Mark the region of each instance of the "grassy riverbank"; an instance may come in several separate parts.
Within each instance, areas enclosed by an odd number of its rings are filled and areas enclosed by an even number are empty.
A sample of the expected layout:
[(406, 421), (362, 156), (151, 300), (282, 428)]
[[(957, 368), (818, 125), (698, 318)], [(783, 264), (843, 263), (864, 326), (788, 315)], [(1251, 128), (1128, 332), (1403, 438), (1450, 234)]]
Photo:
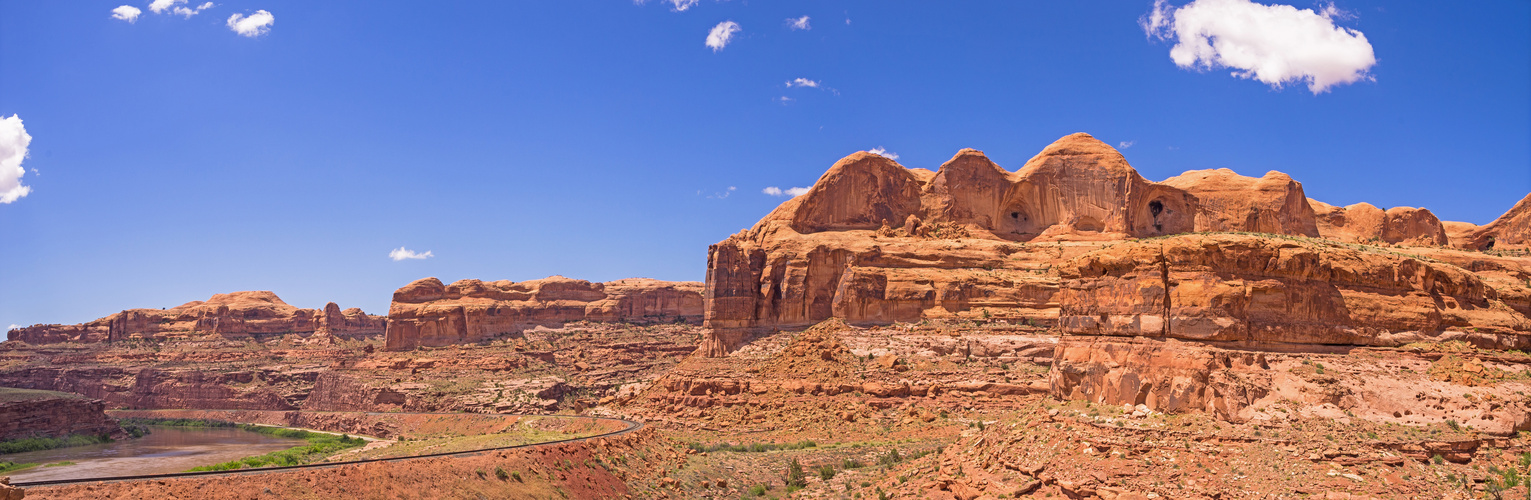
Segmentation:
[(212, 465), (196, 467), (190, 471), (213, 471), (298, 465), (319, 461), (339, 451), (364, 445), (367, 441), (361, 438), (302, 430), (211, 420), (177, 419), (123, 418), (124, 425), (145, 425), (149, 426), (234, 428), (276, 437), (305, 440), (307, 444), (289, 449)]

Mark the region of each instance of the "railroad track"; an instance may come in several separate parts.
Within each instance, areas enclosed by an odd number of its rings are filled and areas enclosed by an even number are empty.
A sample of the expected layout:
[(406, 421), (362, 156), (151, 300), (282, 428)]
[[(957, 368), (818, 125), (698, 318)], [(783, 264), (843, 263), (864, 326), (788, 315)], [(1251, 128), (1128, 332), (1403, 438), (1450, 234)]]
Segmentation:
[[(394, 462), (432, 458), (473, 456), (500, 451), (563, 444), (628, 434), (642, 428), (644, 423), (623, 419), (606, 417), (521, 414), (494, 414), (500, 416), (515, 417), (574, 418), (625, 423), (626, 427), (620, 430), (589, 436), (465, 451), (436, 453), (407, 456), (305, 464), (300, 465), (217, 471), (206, 471), (50, 480), (19, 482), (10, 483), (15, 487), (28, 487), (97, 482), (115, 482), (196, 477), (264, 474), (300, 470), (333, 468), (351, 465), (382, 462)], [(462, 413), (453, 413), (343, 412), (370, 415), (388, 415), (392, 416), (409, 415), (469, 415)], [(198, 410), (232, 412), (245, 410)]]

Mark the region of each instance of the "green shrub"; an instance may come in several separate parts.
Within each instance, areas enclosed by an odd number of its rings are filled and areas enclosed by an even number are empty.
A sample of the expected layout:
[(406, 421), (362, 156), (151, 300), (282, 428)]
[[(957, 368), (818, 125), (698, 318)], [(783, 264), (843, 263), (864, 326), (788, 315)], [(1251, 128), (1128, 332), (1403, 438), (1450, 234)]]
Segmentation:
[(830, 480), (835, 476), (836, 472), (833, 466), (827, 464), (818, 468), (818, 474), (820, 478), (826, 481)]

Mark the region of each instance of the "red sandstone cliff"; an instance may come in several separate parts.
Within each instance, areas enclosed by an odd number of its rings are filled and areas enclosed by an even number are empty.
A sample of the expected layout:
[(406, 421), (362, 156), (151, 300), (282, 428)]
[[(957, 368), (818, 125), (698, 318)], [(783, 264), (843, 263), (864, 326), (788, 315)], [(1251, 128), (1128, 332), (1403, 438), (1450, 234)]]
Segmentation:
[[(753, 335), (774, 328), (802, 328), (834, 316), (855, 324), (882, 324), (948, 317), (991, 317), (1047, 324), (1058, 318), (1060, 277), (1051, 269), (1060, 262), (1120, 241), (1198, 231), (1248, 232), (1410, 245), (1444, 245), (1449, 242), (1445, 225), (1427, 210), (1403, 207), (1383, 211), (1364, 204), (1338, 208), (1307, 199), (1300, 183), (1277, 171), (1253, 179), (1226, 169), (1190, 171), (1157, 184), (1142, 178), (1116, 150), (1086, 134), (1072, 134), (1053, 143), (1015, 172), (1006, 171), (975, 150), (963, 149), (936, 171), (905, 168), (888, 158), (862, 151), (839, 160), (804, 194), (783, 203), (754, 226), (710, 247), (706, 286), (705, 337), (698, 353), (715, 356), (735, 349)], [(1530, 196), (1493, 225), (1453, 229), (1480, 241), (1524, 242), (1531, 230)]]
[(64, 342), (101, 342), (137, 338), (179, 338), (218, 335), (229, 338), (242, 338), (284, 334), (312, 335), (316, 334), (355, 338), (382, 334), (386, 323), (383, 317), (368, 315), (356, 308), (342, 310), (333, 302), (326, 305), (325, 310), (305, 309), (290, 306), (270, 291), (248, 291), (215, 295), (206, 301), (194, 301), (169, 309), (130, 309), (83, 324), (69, 325), (35, 325), (8, 331), (8, 339), (37, 344)]
[(464, 280), (445, 285), (437, 278), (425, 278), (406, 285), (394, 293), (386, 334), (386, 348), (396, 350), (476, 342), (516, 333), (539, 325), (553, 327), (576, 321), (652, 323), (659, 322), (700, 321), (702, 310), (701, 282), (670, 282), (639, 278), (597, 283), (554, 276), (525, 282)]

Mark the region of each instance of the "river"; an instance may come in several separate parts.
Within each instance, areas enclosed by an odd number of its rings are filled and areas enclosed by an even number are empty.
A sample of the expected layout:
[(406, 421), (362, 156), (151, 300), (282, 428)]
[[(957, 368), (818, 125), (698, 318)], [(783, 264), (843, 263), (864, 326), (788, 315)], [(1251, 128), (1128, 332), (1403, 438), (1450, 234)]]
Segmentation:
[(0, 475), (10, 475), (13, 482), (19, 482), (183, 472), (193, 467), (209, 465), (286, 449), (304, 444), (305, 440), (277, 437), (231, 428), (189, 428), (152, 426), (152, 434), (136, 439), (124, 439), (109, 443), (31, 452), (0, 455), (0, 461), (47, 464), (69, 461), (75, 464), (48, 467), (40, 466), (25, 470)]

